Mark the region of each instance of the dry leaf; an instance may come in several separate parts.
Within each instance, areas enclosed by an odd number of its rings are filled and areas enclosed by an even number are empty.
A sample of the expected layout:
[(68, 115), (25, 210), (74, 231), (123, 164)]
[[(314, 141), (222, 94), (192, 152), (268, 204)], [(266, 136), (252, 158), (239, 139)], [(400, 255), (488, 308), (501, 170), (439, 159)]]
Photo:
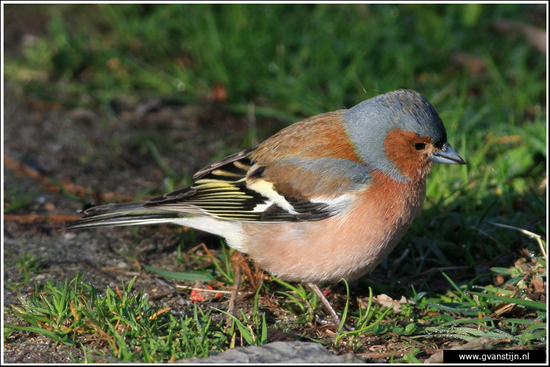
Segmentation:
[(491, 23), (491, 27), (501, 34), (522, 33), (526, 37), (528, 42), (542, 53), (546, 54), (547, 50), (546, 30), (540, 29), (534, 26), (525, 23), (503, 19)]
[(401, 310), (401, 304), (406, 303), (411, 303), (411, 304), (415, 303), (407, 299), (403, 295), (399, 301), (394, 300), (390, 297), (385, 294), (380, 294), (372, 300), (380, 304), (385, 307), (392, 307), (395, 312), (400, 312)]
[(450, 54), (450, 60), (456, 64), (462, 67), (467, 69), (470, 75), (479, 75), (485, 73), (487, 70), (487, 66), (486, 62), (482, 59), (476, 56), (465, 53), (457, 52)]
[(216, 82), (213, 87), (210, 91), (207, 98), (209, 101), (221, 103), (225, 103), (227, 100), (227, 90), (225, 86), (221, 83), (220, 82)]

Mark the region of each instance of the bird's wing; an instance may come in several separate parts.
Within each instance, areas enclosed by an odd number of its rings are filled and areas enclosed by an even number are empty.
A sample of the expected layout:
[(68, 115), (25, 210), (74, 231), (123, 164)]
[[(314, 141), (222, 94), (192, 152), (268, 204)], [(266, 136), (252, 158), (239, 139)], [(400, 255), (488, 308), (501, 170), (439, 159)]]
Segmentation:
[(253, 147), (227, 157), (218, 162), (204, 168), (194, 175), (194, 182), (192, 186), (151, 199), (145, 205), (146, 207), (206, 215), (224, 219), (247, 221), (253, 221), (262, 220), (262, 214), (270, 201), (260, 193), (248, 188), (246, 181), (247, 175), (252, 166), (250, 155), (257, 147)]
[(223, 219), (243, 221), (290, 221), (319, 220), (334, 214), (324, 202), (315, 202), (303, 199), (284, 196), (278, 193), (273, 183), (269, 183), (262, 178), (265, 168), (252, 163), (251, 154), (256, 148), (251, 148), (228, 157), (201, 170), (194, 176), (195, 180), (192, 186), (157, 197), (146, 202), (145, 207), (156, 209), (177, 211), (196, 214), (207, 215)]
[[(337, 214), (349, 206), (353, 192), (362, 189), (369, 184), (370, 176), (366, 166), (352, 158), (353, 152), (342, 152), (353, 148), (334, 145), (334, 130), (317, 128), (316, 131), (326, 135), (319, 138), (327, 143), (327, 150), (323, 151), (320, 158), (293, 156), (293, 146), (283, 145), (275, 139), (269, 139), (260, 146), (251, 148), (230, 156), (201, 170), (194, 175), (195, 182), (192, 186), (152, 199), (145, 204), (146, 207), (207, 215), (227, 220), (272, 222), (283, 221), (317, 221)], [(312, 151), (320, 147), (307, 147), (308, 141), (296, 140), (294, 144), (304, 151)], [(309, 129), (309, 124), (322, 123), (322, 119), (318, 121), (305, 119), (306, 124), (291, 125), (303, 129)]]

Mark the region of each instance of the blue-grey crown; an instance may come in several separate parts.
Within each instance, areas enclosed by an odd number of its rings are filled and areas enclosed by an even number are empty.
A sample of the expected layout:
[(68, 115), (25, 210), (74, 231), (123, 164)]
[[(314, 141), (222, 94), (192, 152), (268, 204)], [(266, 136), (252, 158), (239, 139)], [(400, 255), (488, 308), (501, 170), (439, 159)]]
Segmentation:
[(417, 92), (410, 90), (398, 90), (371, 98), (349, 109), (344, 115), (343, 122), (347, 133), (357, 153), (364, 163), (373, 168), (378, 169), (389, 174), (395, 179), (404, 182), (408, 179), (400, 173), (390, 160), (386, 158), (384, 140), (388, 132), (396, 128), (416, 134), (420, 137), (428, 137), (437, 145), (443, 144), (447, 141), (445, 128), (439, 116), (431, 104)]

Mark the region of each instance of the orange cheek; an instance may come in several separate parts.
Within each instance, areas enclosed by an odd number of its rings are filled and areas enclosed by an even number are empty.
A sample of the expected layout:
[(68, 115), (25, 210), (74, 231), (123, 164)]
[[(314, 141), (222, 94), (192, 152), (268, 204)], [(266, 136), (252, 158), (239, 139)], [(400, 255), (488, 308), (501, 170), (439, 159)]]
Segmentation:
[(387, 157), (392, 161), (402, 174), (410, 178), (413, 178), (421, 176), (425, 174), (430, 165), (426, 158), (425, 154), (429, 151), (427, 147), (424, 151), (417, 151), (414, 147), (413, 142), (422, 142), (428, 144), (428, 145), (432, 143), (428, 139), (418, 137), (416, 134), (398, 129), (393, 129), (388, 134), (384, 142)]

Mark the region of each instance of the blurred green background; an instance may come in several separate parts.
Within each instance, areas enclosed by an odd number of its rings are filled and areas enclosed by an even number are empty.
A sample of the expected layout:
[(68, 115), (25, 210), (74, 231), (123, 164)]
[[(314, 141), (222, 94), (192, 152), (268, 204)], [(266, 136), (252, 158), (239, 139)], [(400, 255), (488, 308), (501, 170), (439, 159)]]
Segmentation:
[[(176, 95), (187, 100), (205, 98), (216, 82), (227, 89), (227, 102), (232, 105), (246, 104), (253, 100), (259, 106), (281, 110), (288, 114), (310, 115), (353, 105), (373, 95), (400, 88), (416, 89), (440, 103), (469, 97), (468, 107), (480, 115), (487, 107), (486, 100), (501, 104), (501, 113), (494, 120), (519, 119), (523, 110), (545, 102), (545, 57), (534, 47), (519, 28), (509, 25), (509, 33), (499, 32), (499, 22), (506, 19), (544, 25), (544, 5), (505, 4), (416, 5), (233, 5), (23, 5), (27, 12), (38, 12), (46, 16), (47, 32), (38, 38), (29, 37), (24, 44), (24, 60), (6, 60), (6, 76), (30, 80), (42, 76), (57, 84), (78, 80), (81, 88), (67, 86), (66, 92), (85, 93), (87, 98), (62, 100), (66, 103), (108, 103), (114, 96), (122, 94)], [(9, 18), (10, 7), (17, 5), (6, 5), (6, 12)]]

